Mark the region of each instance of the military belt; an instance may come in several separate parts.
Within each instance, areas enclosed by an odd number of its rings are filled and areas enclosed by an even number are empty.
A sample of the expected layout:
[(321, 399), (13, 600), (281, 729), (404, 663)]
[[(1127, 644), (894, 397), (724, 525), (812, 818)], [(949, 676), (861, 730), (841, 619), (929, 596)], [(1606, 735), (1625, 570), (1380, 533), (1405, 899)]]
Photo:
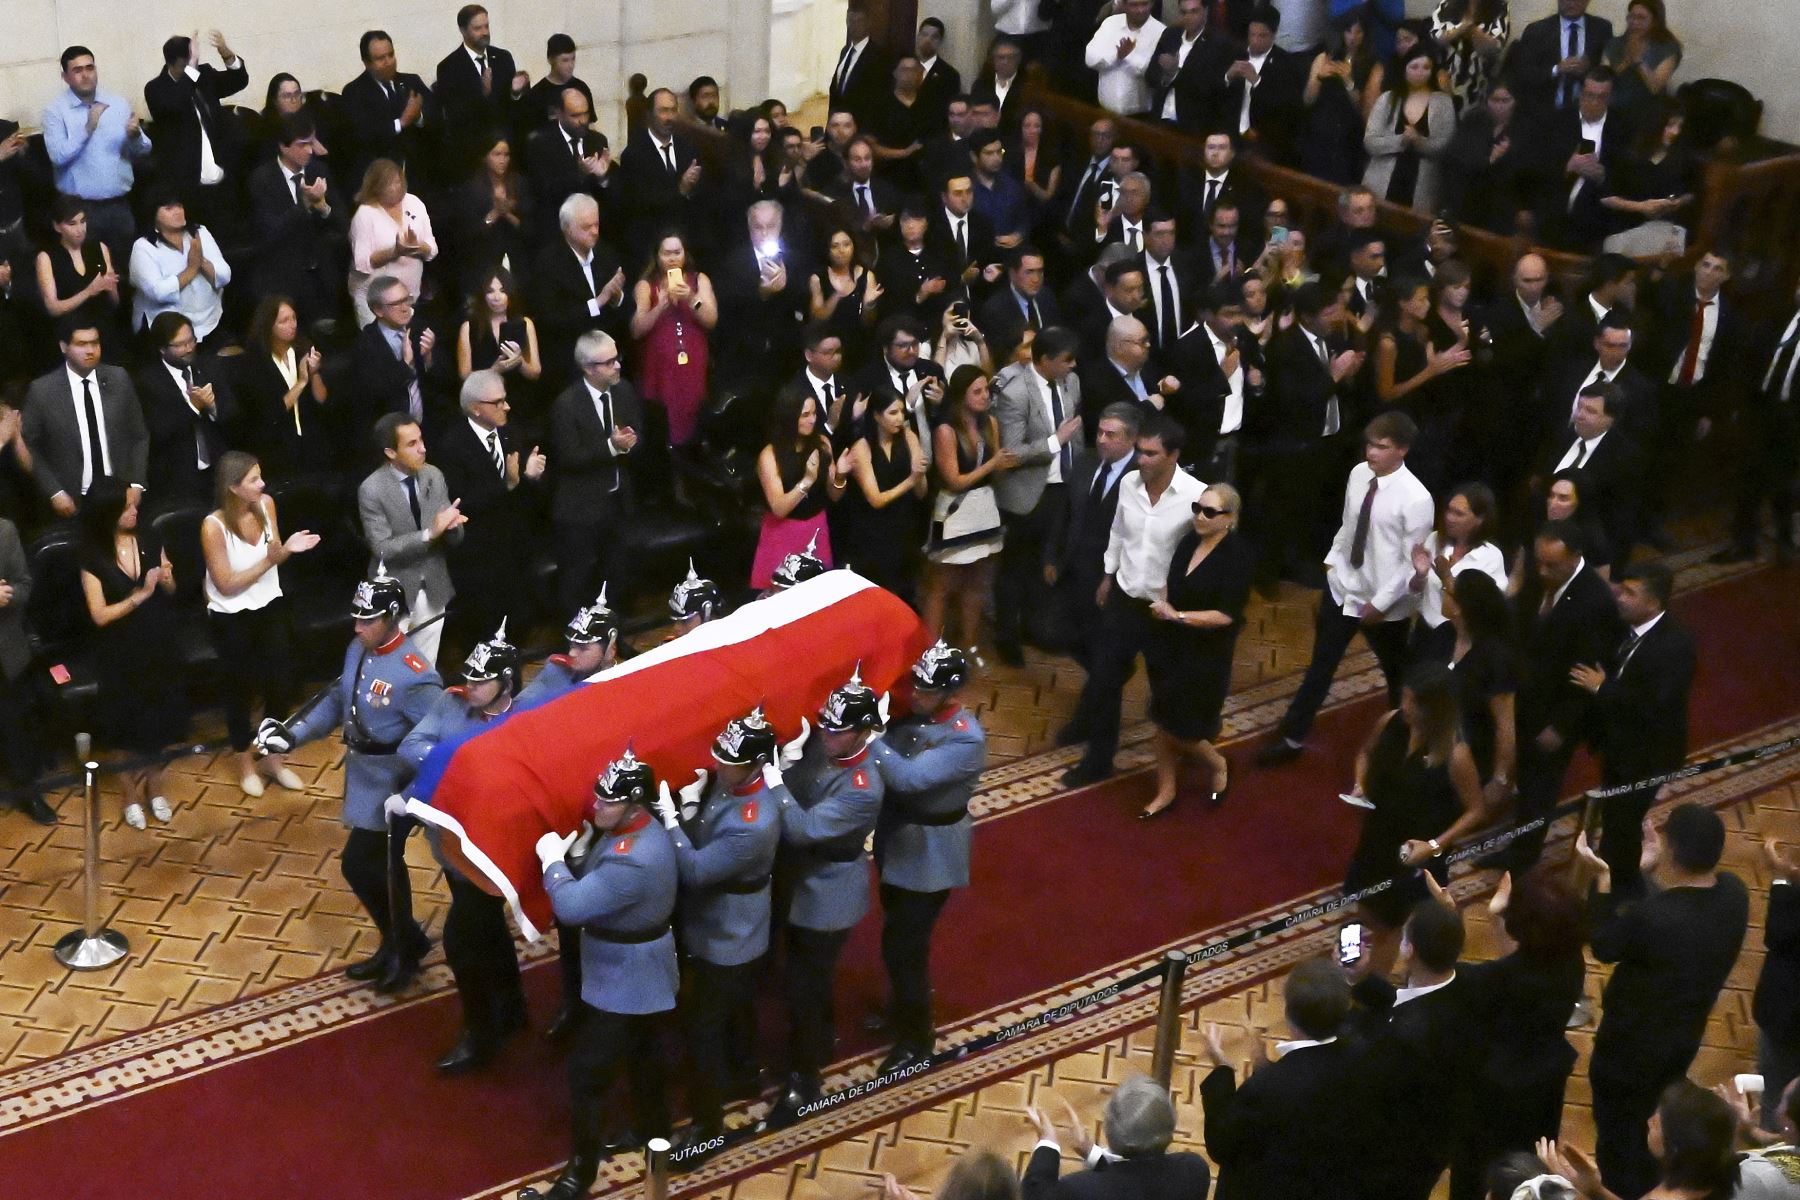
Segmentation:
[(628, 931), (612, 930), (593, 925), (585, 925), (581, 927), (584, 934), (604, 943), (627, 945), (644, 944), (657, 941), (671, 932), (670, 926), (664, 925), (650, 930), (638, 931)]
[(960, 822), (968, 816), (967, 806), (951, 812), (943, 813), (929, 813), (899, 809), (890, 818), (892, 824), (937, 827), (954, 825)]
[(378, 742), (345, 736), (344, 741), (346, 746), (349, 750), (362, 754), (376, 756), (396, 754), (401, 742)]
[(718, 894), (747, 895), (758, 894), (770, 886), (771, 877), (766, 875), (757, 878), (725, 881), (701, 887), (690, 889), (690, 894), (702, 896)]

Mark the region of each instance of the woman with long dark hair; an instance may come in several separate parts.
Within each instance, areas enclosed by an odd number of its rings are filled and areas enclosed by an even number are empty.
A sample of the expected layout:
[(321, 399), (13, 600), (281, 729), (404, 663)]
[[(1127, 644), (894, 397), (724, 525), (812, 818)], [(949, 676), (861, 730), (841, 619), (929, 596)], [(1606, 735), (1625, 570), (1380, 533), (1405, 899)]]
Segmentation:
[(842, 536), (834, 540), (834, 549), (846, 566), (910, 602), (913, 598), (916, 563), (929, 481), (928, 460), (907, 418), (909, 403), (921, 402), (916, 394), (872, 401), (862, 420), (862, 432), (850, 449), (851, 488), (832, 516), (832, 525)]
[(1437, 526), (1412, 552), (1413, 577), (1409, 590), (1419, 594), (1420, 636), (1424, 636), (1441, 627), (1447, 619), (1441, 600), (1456, 577), (1469, 569), (1485, 573), (1502, 592), (1507, 582), (1505, 555), (1496, 542), (1497, 502), (1492, 490), (1483, 483), (1473, 482), (1457, 486), (1442, 505)]
[(1424, 212), (1435, 212), (1441, 195), (1440, 161), (1455, 131), (1455, 107), (1448, 93), (1439, 89), (1436, 55), (1428, 45), (1421, 44), (1396, 59), (1385, 88), (1370, 110), (1364, 134), (1364, 146), (1370, 156), (1362, 182), (1380, 198)]
[(1669, 93), (1670, 82), (1683, 57), (1683, 45), (1669, 29), (1663, 0), (1629, 0), (1623, 29), (1608, 42), (1600, 60), (1614, 71), (1614, 86), (1609, 107), (1637, 123), (1642, 122)]
[(655, 253), (634, 286), (634, 312), (629, 326), (640, 347), (639, 387), (645, 397), (661, 403), (667, 412), (670, 445), (684, 445), (696, 437), (700, 412), (707, 396), (711, 332), (720, 317), (710, 278), (696, 268), (685, 236), (671, 231), (658, 240)]
[[(157, 755), (183, 738), (188, 730), (188, 705), (183, 691), (174, 596), (176, 582), (168, 557), (152, 529), (139, 527), (139, 492), (110, 475), (97, 478), (83, 498), (78, 516), (80, 535), (80, 579), (88, 614), (95, 627), (95, 658), (99, 687), (96, 730), (103, 742), (134, 755)], [(160, 823), (169, 823), (173, 812), (162, 790), (163, 770), (160, 763), (123, 773), (125, 821), (134, 829), (146, 829), (145, 805)]]
[(334, 438), (325, 406), (328, 394), (322, 367), (322, 353), (301, 334), (296, 307), (288, 297), (274, 293), (261, 299), (250, 321), (244, 353), (232, 359), (232, 377), (250, 434), (250, 446), (259, 459), (284, 477), (306, 474), (325, 475), (333, 470)]
[(1502, 589), (1484, 570), (1468, 570), (1457, 576), (1442, 597), (1446, 621), (1421, 650), (1420, 660), (1443, 664), (1453, 673), (1464, 742), (1468, 743), (1489, 808), (1496, 813), (1509, 803), (1515, 791), (1517, 752), (1515, 719), (1518, 673), (1516, 640), (1511, 612)]
[(1659, 221), (1678, 226), (1691, 219), (1691, 210), (1697, 193), (1702, 164), (1685, 136), (1685, 115), (1674, 100), (1648, 104), (1657, 119), (1646, 120), (1638, 142), (1619, 165), (1607, 194), (1601, 198), (1601, 205), (1617, 215), (1626, 228)]
[(492, 131), (483, 137), (476, 171), (458, 186), (451, 203), (451, 247), (454, 253), (459, 290), (464, 296), (478, 295), (490, 272), (504, 263), (515, 274), (530, 259), (525, 236), (531, 214), (530, 192), (515, 165), (512, 139)]
[(1301, 148), (1302, 169), (1308, 174), (1347, 186), (1362, 178), (1366, 156), (1361, 143), (1368, 115), (1364, 105), (1365, 93), (1377, 60), (1368, 32), (1369, 15), (1366, 8), (1358, 8), (1333, 22), (1334, 28), (1325, 49), (1314, 57), (1302, 97), (1308, 110), (1306, 132)]
[(209, 628), (225, 670), (227, 731), (238, 760), (241, 791), (252, 797), (262, 796), (266, 778), (293, 792), (305, 787), (279, 754), (258, 760), (251, 751), (253, 703), (260, 695), (265, 716), (285, 721), (293, 706), (290, 618), (279, 575), (280, 565), (293, 555), (312, 550), (321, 538), (307, 529), (282, 539), (277, 522), (274, 497), (268, 496), (260, 465), (253, 455), (228, 450), (217, 464), (217, 507), (200, 526)]
[(1589, 473), (1584, 468), (1570, 467), (1557, 472), (1551, 478), (1540, 511), (1542, 517), (1532, 525), (1532, 535), (1525, 538), (1508, 582), (1508, 594), (1516, 596), (1537, 578), (1535, 556), (1535, 530), (1544, 522), (1568, 520), (1575, 522), (1581, 533), (1583, 562), (1603, 578), (1610, 578), (1613, 549), (1593, 511), (1589, 498), (1595, 494), (1596, 488)]
[(758, 454), (757, 473), (768, 509), (763, 518), (751, 571), (751, 587), (760, 591), (768, 587), (774, 570), (787, 555), (812, 548), (812, 552), (829, 567), (834, 564), (826, 515), (826, 504), (837, 501), (849, 484), (823, 432), (816, 397), (807, 389), (788, 389), (779, 394), (772, 407), (768, 441)]
[(928, 628), (949, 643), (948, 610), (953, 594), (961, 614), (958, 645), (975, 645), (983, 606), (990, 593), (1004, 535), (991, 477), (1017, 466), (1017, 455), (1001, 447), (998, 421), (992, 411), (990, 380), (978, 366), (965, 364), (951, 373), (941, 410), (941, 421), (933, 431), (932, 467), (938, 488), (933, 505), (923, 617)]
[(879, 303), (883, 290), (854, 233), (847, 227), (839, 226), (827, 232), (825, 260), (809, 279), (811, 318), (826, 324), (839, 339), (843, 354), (841, 374), (854, 376), (866, 362), (870, 332), (879, 314)]

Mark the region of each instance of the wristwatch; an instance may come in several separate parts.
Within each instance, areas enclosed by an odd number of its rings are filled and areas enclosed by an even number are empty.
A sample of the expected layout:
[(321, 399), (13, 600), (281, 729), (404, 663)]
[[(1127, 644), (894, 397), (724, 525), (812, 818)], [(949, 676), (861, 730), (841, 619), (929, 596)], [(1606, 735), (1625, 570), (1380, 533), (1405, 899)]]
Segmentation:
[(1439, 841), (1434, 838), (1426, 841), (1434, 857), (1440, 855), (1442, 851)]

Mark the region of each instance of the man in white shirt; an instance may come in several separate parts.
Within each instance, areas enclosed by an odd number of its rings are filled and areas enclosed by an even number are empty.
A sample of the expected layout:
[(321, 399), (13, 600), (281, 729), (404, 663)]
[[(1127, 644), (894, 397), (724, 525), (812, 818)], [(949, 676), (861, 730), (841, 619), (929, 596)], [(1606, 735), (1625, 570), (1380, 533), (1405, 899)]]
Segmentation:
[(152, 146), (162, 179), (177, 187), (199, 222), (224, 228), (233, 226), (238, 216), (236, 168), (241, 155), (235, 123), (224, 114), (220, 100), (244, 89), (250, 80), (243, 62), (230, 50), (222, 34), (215, 30), (209, 36), (224, 65), (223, 70), (194, 62), (198, 48), (189, 36), (170, 37), (162, 46), (166, 69), (144, 86), (146, 106), (158, 134)]
[(1208, 5), (1206, 0), (1180, 0), (1179, 23), (1164, 32), (1146, 78), (1154, 90), (1152, 111), (1159, 120), (1178, 126), (1190, 133), (1201, 132), (1212, 118), (1216, 98), (1222, 90), (1223, 60), (1231, 56), (1224, 39), (1207, 28)]
[(1151, 92), (1145, 76), (1153, 60), (1156, 46), (1167, 26), (1151, 15), (1151, 0), (1124, 0), (1123, 11), (1102, 20), (1087, 46), (1085, 56), (1087, 66), (1099, 73), (1098, 98), (1101, 106), (1117, 114), (1130, 116), (1144, 113), (1150, 108)]
[(1258, 765), (1276, 766), (1296, 759), (1350, 641), (1360, 631), (1374, 652), (1386, 680), (1390, 707), (1397, 705), (1409, 620), (1419, 604), (1417, 594), (1410, 591), (1412, 550), (1431, 532), (1436, 511), (1430, 493), (1405, 466), (1405, 457), (1416, 435), (1416, 424), (1403, 413), (1392, 411), (1378, 415), (1365, 429), (1365, 460), (1351, 471), (1346, 487), (1342, 522), (1325, 560), (1327, 594), (1319, 604), (1311, 662), (1278, 728), (1277, 735), (1257, 756)]
[(1177, 543), (1191, 526), (1193, 507), (1207, 486), (1177, 467), (1186, 434), (1176, 422), (1156, 412), (1145, 419), (1137, 438), (1137, 471), (1120, 481), (1118, 502), (1104, 560), (1105, 575), (1095, 597), (1101, 609), (1100, 624), (1089, 660), (1089, 672), (1073, 721), (1058, 734), (1058, 744), (1088, 743), (1083, 759), (1062, 777), (1065, 787), (1080, 787), (1111, 777), (1118, 743), (1122, 692), (1147, 644), (1152, 626), (1151, 603), (1165, 592), (1170, 563)]

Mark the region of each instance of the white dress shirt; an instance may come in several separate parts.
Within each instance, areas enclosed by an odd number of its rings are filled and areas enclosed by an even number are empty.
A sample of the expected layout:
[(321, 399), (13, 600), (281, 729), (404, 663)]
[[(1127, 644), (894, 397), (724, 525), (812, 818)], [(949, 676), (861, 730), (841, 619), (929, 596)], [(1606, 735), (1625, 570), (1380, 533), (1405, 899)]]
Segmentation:
[[(1157, 44), (1166, 26), (1154, 16), (1147, 18), (1135, 31), (1128, 26), (1126, 13), (1117, 13), (1101, 22), (1086, 49), (1086, 65), (1099, 73), (1098, 98), (1101, 106), (1117, 114), (1129, 115), (1147, 112), (1152, 99), (1145, 77)], [(1136, 41), (1129, 54), (1121, 60), (1116, 52), (1122, 38), (1132, 38)]]
[[(1035, 361), (1022, 372), (1033, 388), (1039, 404), (1052, 431), (1044, 443), (1050, 455), (1046, 470), (1046, 482), (1052, 484), (1064, 483), (1061, 470), (1061, 450), (1064, 445), (1057, 436), (1055, 431), (1059, 423), (1050, 398), (1050, 381), (1041, 375)], [(1062, 399), (1064, 420), (1072, 414), (1068, 405), (1066, 388), (1059, 382), (1058, 390)]]
[[(1156, 328), (1160, 330), (1164, 321), (1162, 283), (1165, 273), (1174, 303), (1174, 312), (1170, 318), (1177, 329), (1181, 328), (1182, 323), (1181, 284), (1172, 260), (1157, 261), (1145, 250), (1143, 262), (1147, 278), (1147, 288), (1157, 323)], [(1142, 245), (1140, 232), (1140, 250)]]
[(465, 416), (469, 426), (476, 436), (489, 460), (493, 461), (495, 454), (495, 447), (499, 446), (500, 462), (496, 469), (497, 474), (504, 479), (505, 475), (505, 447), (500, 441), (497, 428), (485, 427), (472, 418)]
[[(1200, 38), (1204, 36), (1204, 27), (1201, 33), (1190, 37), (1185, 31), (1178, 43), (1176, 51), (1177, 64), (1176, 73), (1184, 68), (1187, 59)], [(1170, 86), (1159, 115), (1166, 120), (1174, 122), (1177, 118), (1176, 88)]]
[(1800, 354), (1795, 355), (1782, 379), (1775, 379), (1775, 372), (1781, 358), (1780, 347), (1800, 335), (1800, 313), (1790, 320), (1777, 344), (1777, 348), (1762, 381), (1762, 389), (1779, 400), (1790, 400), (1793, 396), (1793, 386), (1800, 363)]
[[(1702, 328), (1692, 381), (1697, 383), (1704, 379), (1713, 343), (1716, 335), (1722, 295), (1715, 294), (1702, 311)], [(1684, 341), (1681, 353), (1677, 355), (1668, 379), (1671, 384), (1678, 383), (1689, 342)], [(1696, 292), (1692, 302), (1697, 305), (1706, 299)]]
[[(607, 403), (602, 402), (602, 392), (584, 378), (582, 382), (588, 392), (592, 404), (606, 436), (605, 446), (610, 456), (618, 457), (624, 453), (612, 440), (613, 430), (617, 423), (616, 410), (611, 409), (611, 388), (606, 391)], [(612, 490), (618, 490), (619, 484), (616, 479)]]
[(1017, 37), (1040, 32), (1049, 28), (1049, 22), (1040, 15), (1040, 0), (991, 0), (991, 13), (996, 31)]
[(1612, 673), (1615, 679), (1623, 671), (1642, 643), (1643, 638), (1665, 616), (1667, 612), (1658, 612), (1644, 622), (1631, 626), (1632, 639), (1622, 658)]
[(1310, 1047), (1330, 1045), (1338, 1041), (1338, 1037), (1334, 1036), (1323, 1040), (1311, 1039), (1300, 1039), (1278, 1042), (1274, 1048), (1274, 1057), (1277, 1061), (1294, 1051)]
[(222, 318), (222, 292), (232, 279), (231, 269), (210, 232), (204, 226), (196, 227), (203, 257), (214, 266), (215, 280), (209, 281), (204, 272), (197, 272), (186, 286), (180, 286), (179, 277), (187, 268), (189, 242), (197, 235), (183, 231), (178, 248), (173, 248), (160, 236), (136, 239), (132, 244), (129, 266), (129, 279), (135, 291), (133, 299), (133, 328), (142, 329), (163, 312), (176, 311), (189, 319), (197, 338), (204, 340), (217, 328)]
[[(1132, 221), (1121, 213), (1114, 218), (1118, 222), (1120, 233), (1120, 243), (1135, 251), (1142, 251), (1144, 246), (1144, 220)], [(1104, 226), (1096, 225), (1095, 236), (1096, 243), (1104, 241), (1108, 231)]]
[[(204, 186), (216, 185), (224, 180), (224, 173), (217, 160), (213, 145), (206, 131), (206, 123), (203, 117), (198, 123), (200, 135), (200, 150), (199, 183)], [(202, 76), (197, 66), (190, 64), (184, 72), (189, 79), (197, 84)], [(194, 101), (197, 114), (203, 114), (203, 101), (196, 90)], [(228, 71), (237, 69), (240, 61), (235, 56), (224, 64)]]
[[(1607, 118), (1603, 115), (1599, 121), (1591, 122), (1582, 117), (1580, 138), (1591, 141), (1594, 155), (1598, 156), (1601, 151)], [(1577, 176), (1568, 196), (1568, 205), (1572, 207), (1587, 180), (1583, 177)]]
[[(1243, 419), (1245, 372), (1240, 356), (1239, 364), (1226, 378), (1228, 389), (1221, 416), (1219, 433), (1223, 435), (1235, 433), (1241, 429)], [(1210, 343), (1216, 360), (1222, 365), (1226, 358), (1235, 348), (1224, 341), (1208, 326), (1203, 323), (1201, 327)]]
[(1256, 70), (1256, 77), (1245, 82), (1236, 131), (1241, 135), (1249, 131), (1252, 123), (1251, 115), (1254, 89), (1262, 83), (1262, 74), (1269, 57), (1266, 53), (1262, 55), (1249, 55), (1246, 61)]
[(1125, 594), (1146, 602), (1161, 594), (1166, 587), (1171, 560), (1177, 544), (1192, 525), (1193, 507), (1208, 486), (1178, 467), (1169, 485), (1153, 505), (1139, 471), (1130, 472), (1119, 484), (1118, 501), (1104, 558), (1104, 571)]
[(1560, 601), (1574, 581), (1585, 568), (1585, 557), (1579, 558), (1574, 569), (1569, 576), (1550, 596), (1547, 603), (1543, 606), (1543, 611), (1547, 612), (1555, 607)]
[[(88, 451), (90, 444), (86, 405), (84, 401), (82, 378), (72, 368), (65, 366), (65, 371), (70, 387), (83, 459), (80, 493), (86, 495), (96, 476)], [(87, 377), (90, 384), (94, 411), (98, 426), (97, 434), (102, 456), (100, 475), (113, 475), (105, 417), (97, 371)]]
[(1447, 986), (1455, 980), (1454, 970), (1448, 979), (1435, 984), (1413, 987), (1405, 987), (1397, 989), (1394, 1004), (1396, 1006), (1429, 994)]
[[(841, 53), (839, 66), (833, 77), (833, 86), (841, 90), (854, 70), (857, 63), (866, 51), (871, 39), (868, 36), (847, 47), (847, 58)], [(662, 154), (659, 148), (658, 155)]]
[(1556, 472), (1578, 465), (1584, 466), (1587, 462), (1591, 461), (1592, 455), (1607, 434), (1603, 432), (1593, 437), (1585, 439), (1579, 438), (1575, 439), (1555, 468)]
[[(1472, 548), (1450, 566), (1450, 573), (1453, 579), (1467, 570), (1475, 570), (1488, 575), (1504, 592), (1508, 583), (1504, 553), (1492, 542), (1484, 542)], [(1445, 621), (1442, 609), (1443, 585), (1435, 569), (1426, 572), (1418, 610), (1420, 617), (1428, 627), (1435, 629)], [(1439, 549), (1438, 533), (1434, 530), (1424, 541), (1425, 549), (1436, 559)]]
[(1371, 481), (1377, 479), (1366, 461), (1353, 468), (1346, 485), (1342, 521), (1325, 560), (1328, 586), (1334, 603), (1347, 615), (1356, 616), (1365, 602), (1382, 613), (1386, 622), (1408, 618), (1418, 607), (1418, 595), (1410, 591), (1412, 547), (1423, 542), (1432, 531), (1436, 509), (1430, 493), (1404, 465), (1379, 480), (1370, 516), (1361, 567), (1350, 564), (1356, 524)]

